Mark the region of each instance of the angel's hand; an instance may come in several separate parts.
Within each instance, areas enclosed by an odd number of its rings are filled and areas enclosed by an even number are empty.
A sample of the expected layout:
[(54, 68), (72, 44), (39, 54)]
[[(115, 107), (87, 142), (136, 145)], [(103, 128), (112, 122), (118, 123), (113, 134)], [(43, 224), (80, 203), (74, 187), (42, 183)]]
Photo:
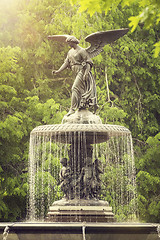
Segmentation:
[(57, 74), (59, 72), (56, 70), (52, 70), (52, 74)]
[(46, 38), (51, 39), (52, 37), (52, 35), (50, 35)]

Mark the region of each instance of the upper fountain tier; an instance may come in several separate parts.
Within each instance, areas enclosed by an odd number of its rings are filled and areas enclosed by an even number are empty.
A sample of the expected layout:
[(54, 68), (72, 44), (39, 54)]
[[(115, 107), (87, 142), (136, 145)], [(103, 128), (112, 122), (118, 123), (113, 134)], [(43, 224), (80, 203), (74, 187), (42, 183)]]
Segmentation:
[(100, 117), (95, 114), (94, 114), (87, 110), (78, 110), (73, 114), (69, 116), (65, 116), (62, 121), (63, 124), (45, 125), (39, 126), (33, 129), (31, 133), (31, 134), (35, 134), (48, 136), (52, 136), (53, 140), (55, 137), (57, 142), (66, 143), (71, 143), (73, 139), (73, 137), (78, 137), (78, 133), (80, 132), (84, 132), (86, 137), (86, 142), (87, 144), (100, 143), (107, 141), (110, 137), (119, 136), (126, 136), (131, 134), (129, 130), (123, 126), (106, 124), (102, 124)]

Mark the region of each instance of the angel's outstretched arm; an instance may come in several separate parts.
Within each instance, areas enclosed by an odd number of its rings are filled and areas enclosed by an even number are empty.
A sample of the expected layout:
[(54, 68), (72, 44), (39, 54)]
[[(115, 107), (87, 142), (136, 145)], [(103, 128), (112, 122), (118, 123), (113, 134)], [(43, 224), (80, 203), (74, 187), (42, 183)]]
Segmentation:
[(62, 65), (58, 70), (54, 70), (53, 69), (52, 74), (56, 74), (61, 72), (66, 69), (69, 65), (67, 58), (64, 63)]

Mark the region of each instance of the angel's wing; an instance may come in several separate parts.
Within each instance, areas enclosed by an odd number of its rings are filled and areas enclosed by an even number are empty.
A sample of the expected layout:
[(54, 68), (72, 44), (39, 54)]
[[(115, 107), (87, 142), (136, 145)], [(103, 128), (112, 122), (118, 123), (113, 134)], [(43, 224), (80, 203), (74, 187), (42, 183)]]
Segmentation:
[(103, 48), (105, 45), (113, 42), (121, 37), (126, 34), (129, 30), (128, 28), (124, 29), (112, 30), (102, 32), (98, 32), (88, 35), (85, 39), (85, 41), (89, 42), (92, 45), (87, 48), (86, 49), (89, 54), (90, 58), (92, 58), (96, 56), (101, 52), (102, 52)]
[(50, 35), (49, 34), (48, 39), (55, 40), (61, 42), (66, 43), (66, 39), (71, 35)]

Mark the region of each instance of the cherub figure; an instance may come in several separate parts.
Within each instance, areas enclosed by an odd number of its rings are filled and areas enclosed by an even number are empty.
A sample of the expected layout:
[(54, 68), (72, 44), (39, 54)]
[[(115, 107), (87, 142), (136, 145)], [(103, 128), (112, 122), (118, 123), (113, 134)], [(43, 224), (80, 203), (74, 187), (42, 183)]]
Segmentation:
[(95, 183), (93, 188), (92, 191), (95, 198), (97, 198), (100, 192), (101, 188), (101, 183), (100, 174), (103, 174), (102, 163), (99, 159), (95, 159), (95, 161), (93, 163), (93, 179), (94, 183)]
[(70, 188), (71, 174), (71, 170), (67, 163), (67, 158), (62, 158), (60, 161), (60, 162), (62, 165), (62, 167), (60, 173), (60, 185), (61, 189), (64, 193), (64, 197), (67, 199), (69, 199), (70, 195), (69, 197), (70, 193)]
[(62, 66), (57, 70), (52, 71), (53, 74), (57, 74), (63, 71), (64, 69), (69, 68), (74, 71), (76, 75), (75, 80), (72, 87), (71, 106), (67, 116), (74, 114), (75, 110), (84, 108), (85, 109), (89, 107), (93, 107), (95, 112), (98, 107), (97, 103), (96, 86), (95, 81), (91, 72), (93, 64), (91, 57), (92, 58), (98, 55), (102, 50), (105, 45), (114, 41), (121, 37), (128, 32), (128, 29), (120, 29), (118, 30), (109, 31), (101, 32), (97, 32), (87, 36), (85, 39), (87, 42), (91, 43), (91, 46), (87, 48), (83, 48), (78, 45), (80, 41), (76, 37), (68, 35), (54, 35), (48, 36), (48, 39), (56, 40), (61, 42), (68, 43), (71, 48), (68, 53), (67, 57), (64, 62)]
[(86, 159), (86, 163), (84, 167), (83, 167), (81, 171), (80, 180), (82, 181), (83, 191), (82, 189), (83, 195), (84, 198), (85, 196), (85, 199), (89, 199), (92, 198), (92, 190), (91, 192), (93, 182), (93, 169), (92, 158), (87, 157), (89, 158)]

